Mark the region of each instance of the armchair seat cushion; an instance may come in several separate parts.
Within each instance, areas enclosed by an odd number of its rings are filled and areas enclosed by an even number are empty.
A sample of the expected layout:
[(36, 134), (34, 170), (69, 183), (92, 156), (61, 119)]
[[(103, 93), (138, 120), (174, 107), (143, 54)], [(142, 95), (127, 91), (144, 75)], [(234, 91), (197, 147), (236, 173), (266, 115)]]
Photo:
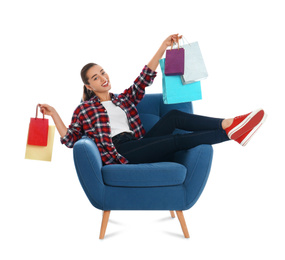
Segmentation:
[(103, 166), (102, 169), (103, 180), (105, 184), (109, 186), (126, 187), (155, 187), (168, 186), (181, 185), (184, 181), (186, 176), (187, 168), (181, 164), (172, 162), (157, 162), (159, 163), (135, 164), (128, 164), (122, 165), (116, 164)]

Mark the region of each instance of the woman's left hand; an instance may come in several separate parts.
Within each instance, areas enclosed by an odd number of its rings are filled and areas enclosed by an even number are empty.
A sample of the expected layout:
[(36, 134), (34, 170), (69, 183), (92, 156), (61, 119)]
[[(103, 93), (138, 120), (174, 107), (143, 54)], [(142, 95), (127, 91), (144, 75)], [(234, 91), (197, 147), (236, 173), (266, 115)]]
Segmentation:
[(178, 43), (179, 39), (183, 38), (182, 37), (182, 35), (179, 36), (179, 34), (175, 34), (171, 35), (165, 39), (163, 43), (166, 47), (166, 48), (170, 46), (171, 46), (172, 42)]
[(157, 68), (159, 64), (159, 61), (162, 57), (164, 53), (167, 48), (167, 47), (171, 46), (172, 42), (178, 43), (179, 39), (183, 38), (182, 37), (182, 34), (180, 37), (179, 34), (174, 34), (172, 35), (171, 35), (165, 39), (160, 47), (156, 53), (148, 64), (147, 66), (152, 70), (155, 71)]

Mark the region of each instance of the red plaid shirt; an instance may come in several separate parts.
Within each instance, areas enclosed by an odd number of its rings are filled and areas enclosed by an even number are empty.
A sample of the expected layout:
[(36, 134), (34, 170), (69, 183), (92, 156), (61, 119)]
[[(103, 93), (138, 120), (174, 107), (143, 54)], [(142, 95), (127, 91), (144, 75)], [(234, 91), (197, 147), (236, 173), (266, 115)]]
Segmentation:
[[(79, 140), (84, 134), (93, 140), (94, 140), (100, 152), (102, 160), (104, 164), (124, 164), (128, 163), (127, 159), (120, 155), (115, 148), (110, 135), (111, 133), (111, 129), (107, 112), (97, 96), (95, 96), (88, 101), (82, 102), (75, 110), (73, 114), (72, 121), (65, 136), (61, 138), (61, 142), (71, 149), (74, 146), (75, 142)], [(145, 66), (140, 74), (135, 80), (133, 85), (117, 96), (111, 93), (111, 99), (114, 104), (124, 110), (127, 116), (130, 128), (134, 133), (135, 137), (139, 139), (143, 137), (145, 132), (137, 111), (136, 106), (144, 96), (146, 87), (151, 85), (157, 73)]]

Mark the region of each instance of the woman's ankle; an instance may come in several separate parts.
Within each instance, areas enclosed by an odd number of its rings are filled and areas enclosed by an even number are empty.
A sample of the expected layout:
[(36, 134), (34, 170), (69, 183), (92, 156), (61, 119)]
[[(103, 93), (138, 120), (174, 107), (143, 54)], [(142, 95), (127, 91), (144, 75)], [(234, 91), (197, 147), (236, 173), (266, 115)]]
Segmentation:
[(228, 119), (224, 119), (222, 122), (222, 126), (223, 130), (224, 130), (230, 126), (232, 125), (230, 124), (232, 124), (234, 119), (232, 118)]

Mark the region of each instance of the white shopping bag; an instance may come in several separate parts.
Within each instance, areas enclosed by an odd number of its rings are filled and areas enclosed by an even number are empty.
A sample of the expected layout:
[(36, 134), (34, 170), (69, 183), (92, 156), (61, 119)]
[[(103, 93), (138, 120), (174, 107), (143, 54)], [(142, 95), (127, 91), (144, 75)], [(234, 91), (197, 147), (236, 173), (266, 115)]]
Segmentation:
[(198, 42), (194, 42), (192, 43), (183, 45), (180, 47), (183, 47), (185, 51), (185, 58), (184, 75), (181, 76), (182, 84), (184, 85), (202, 80), (208, 77), (208, 75), (200, 49)]

